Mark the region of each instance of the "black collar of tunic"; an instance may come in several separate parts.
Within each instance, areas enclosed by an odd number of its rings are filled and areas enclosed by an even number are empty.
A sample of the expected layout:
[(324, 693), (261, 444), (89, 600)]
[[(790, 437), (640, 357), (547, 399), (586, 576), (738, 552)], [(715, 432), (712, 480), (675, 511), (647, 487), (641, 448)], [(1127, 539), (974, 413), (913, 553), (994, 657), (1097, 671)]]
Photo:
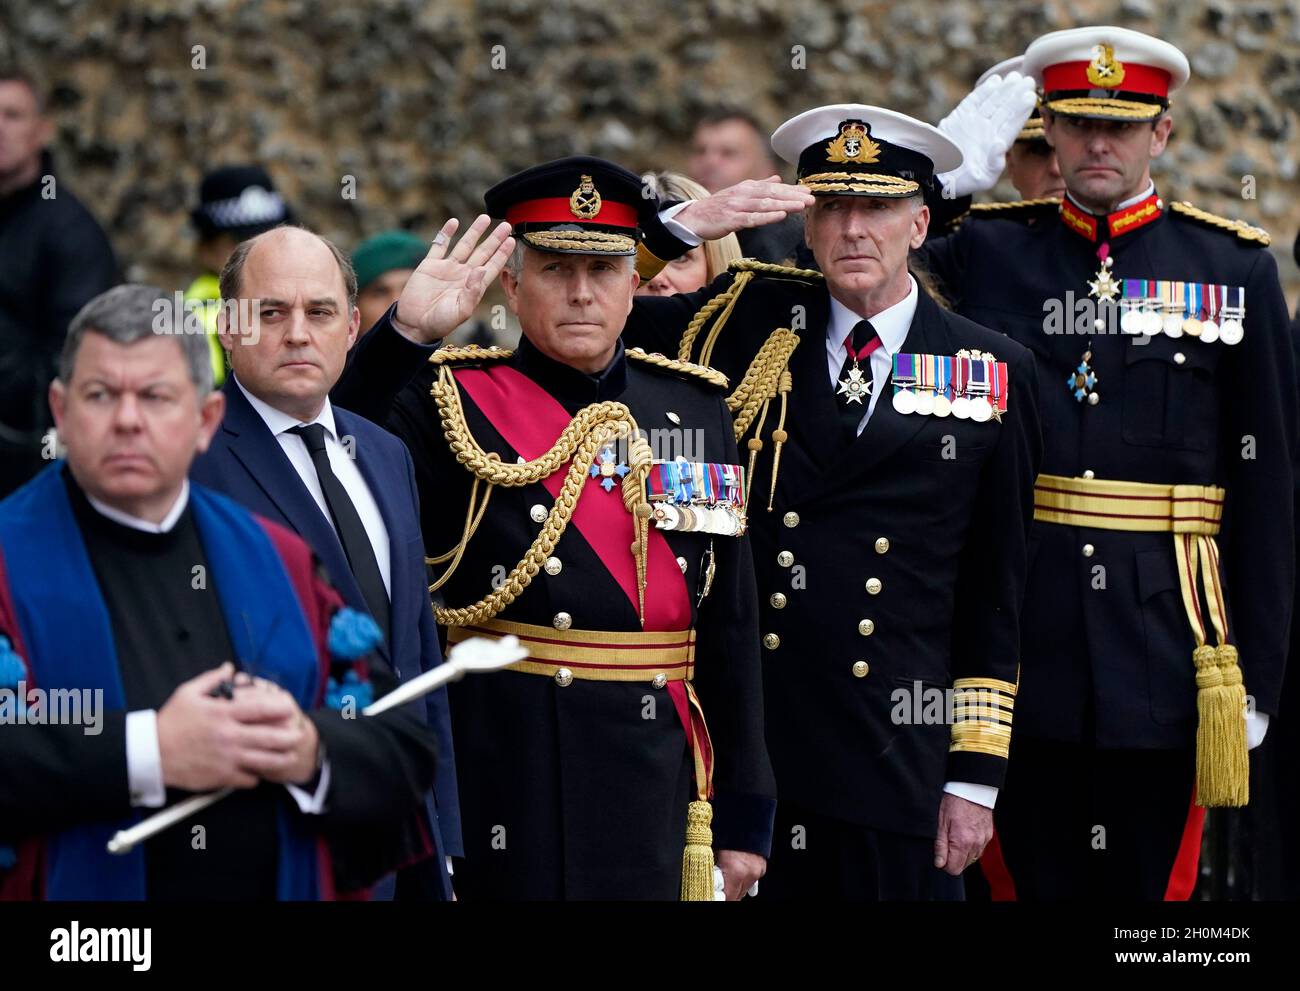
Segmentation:
[(583, 406), (593, 403), (617, 400), (627, 389), (627, 360), (621, 339), (617, 342), (614, 356), (604, 370), (592, 375), (548, 357), (522, 336), (514, 355), (514, 365), (521, 372), (536, 382), (565, 406)]

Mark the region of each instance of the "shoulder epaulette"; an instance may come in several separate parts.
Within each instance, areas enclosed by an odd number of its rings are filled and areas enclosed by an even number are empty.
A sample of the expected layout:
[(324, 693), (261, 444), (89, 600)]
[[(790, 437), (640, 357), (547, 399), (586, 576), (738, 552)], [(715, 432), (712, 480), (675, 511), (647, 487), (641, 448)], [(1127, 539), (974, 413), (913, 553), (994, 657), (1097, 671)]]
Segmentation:
[(1061, 200), (1058, 196), (1034, 199), (1000, 202), (994, 202), (973, 204), (961, 219), (966, 217), (988, 219), (1027, 219), (1048, 212), (1053, 212), (1060, 206)]
[(494, 346), (484, 348), (477, 345), (470, 345), (458, 347), (446, 346), (437, 348), (430, 356), (428, 362), (437, 365), (464, 362), (478, 362), (498, 360), (508, 358), (513, 354), (513, 350)]
[(1196, 207), (1188, 201), (1175, 201), (1170, 204), (1171, 210), (1175, 213), (1209, 227), (1233, 233), (1240, 239), (1263, 247), (1271, 244), (1271, 237), (1266, 230), (1246, 223), (1240, 220), (1231, 220)]
[(814, 282), (824, 281), (824, 274), (819, 271), (765, 262), (752, 258), (741, 258), (729, 264), (728, 270), (736, 273), (745, 272), (751, 272), (760, 275)]
[(692, 377), (717, 387), (726, 389), (730, 383), (727, 376), (721, 372), (710, 367), (692, 362), (670, 358), (660, 353), (649, 353), (638, 347), (626, 349), (626, 357), (650, 366)]

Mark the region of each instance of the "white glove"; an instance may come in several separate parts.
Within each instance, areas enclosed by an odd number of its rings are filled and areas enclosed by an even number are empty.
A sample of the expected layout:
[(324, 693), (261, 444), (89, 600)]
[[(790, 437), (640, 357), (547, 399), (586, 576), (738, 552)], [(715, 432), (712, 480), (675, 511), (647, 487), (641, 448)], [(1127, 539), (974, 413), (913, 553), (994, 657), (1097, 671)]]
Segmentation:
[(1248, 750), (1254, 749), (1263, 742), (1269, 723), (1270, 718), (1268, 714), (1252, 710), (1246, 716), (1246, 734)]
[(963, 154), (963, 163), (956, 170), (939, 176), (945, 198), (957, 198), (992, 188), (1004, 169), (1006, 155), (1037, 102), (1036, 85), (1032, 78), (1013, 71), (1004, 76), (993, 75), (969, 93), (937, 127), (960, 148)]
[(726, 901), (725, 884), (725, 878), (721, 869), (715, 865), (713, 868), (713, 901)]

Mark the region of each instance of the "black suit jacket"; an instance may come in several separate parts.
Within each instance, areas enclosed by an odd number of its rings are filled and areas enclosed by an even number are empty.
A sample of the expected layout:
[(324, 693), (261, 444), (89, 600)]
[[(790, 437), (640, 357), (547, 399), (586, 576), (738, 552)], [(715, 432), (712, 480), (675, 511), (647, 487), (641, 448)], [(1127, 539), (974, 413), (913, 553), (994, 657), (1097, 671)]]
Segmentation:
[[(363, 418), (334, 405), (335, 426), (340, 436), (353, 439), (356, 462), (381, 512), (390, 538), (391, 644), (381, 651), (401, 680), (408, 680), (444, 662), (428, 595), (418, 501), (411, 458), (402, 443)], [(368, 610), (337, 536), (269, 429), (232, 378), (224, 386), (228, 410), (210, 448), (191, 466), (191, 479), (227, 494), (255, 512), (295, 531), (310, 545), (348, 605), (361, 610)], [(439, 768), (435, 786), (434, 825), (445, 854), (455, 856), (461, 853), (459, 805), (447, 690), (443, 688), (425, 697), (425, 711), (437, 736)]]

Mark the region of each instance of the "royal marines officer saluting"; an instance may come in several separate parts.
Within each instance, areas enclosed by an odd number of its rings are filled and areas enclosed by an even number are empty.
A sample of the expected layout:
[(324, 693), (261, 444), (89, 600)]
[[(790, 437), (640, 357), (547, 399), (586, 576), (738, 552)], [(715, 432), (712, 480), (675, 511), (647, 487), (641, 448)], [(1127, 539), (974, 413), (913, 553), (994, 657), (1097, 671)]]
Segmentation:
[(780, 797), (771, 863), (760, 898), (960, 899), (962, 873), (992, 836), (992, 807), (1003, 779), (1017, 688), (1018, 622), (1039, 446), (1032, 357), (1025, 348), (942, 308), (908, 271), (908, 253), (926, 237), (929, 213), (920, 196), (936, 170), (950, 174), (963, 160), (958, 147), (937, 129), (894, 112), (858, 104), (811, 109), (778, 128), (772, 145), (816, 199), (805, 215), (806, 237), (822, 273), (742, 262), (701, 293), (637, 301), (624, 340), (713, 363), (738, 384), (729, 397), (752, 477), (749, 520), (759, 581), (767, 732)]
[[(1024, 122), (1006, 154), (1005, 176), (1024, 200), (1061, 196), (1065, 190), (1053, 149), (1047, 142), (1043, 133), (1043, 122), (1039, 108), (1035, 106), (1029, 117)], [(1004, 76), (1023, 71), (1023, 56), (1018, 55), (1000, 62), (981, 75), (974, 87), (976, 91), (994, 75)], [(997, 208), (1001, 204), (982, 204), (981, 209)]]
[[(1054, 897), (1187, 898), (1194, 883), (1203, 806), (1239, 806), (1247, 801), (1247, 744), (1257, 742), (1276, 707), (1285, 654), (1293, 577), (1291, 481), (1296, 389), (1284, 301), (1263, 231), (1161, 198), (1150, 179), (1150, 162), (1163, 151), (1171, 130), (1170, 95), (1189, 79), (1188, 60), (1171, 44), (1121, 28), (1096, 27), (1046, 34), (1025, 52), (1025, 71), (1041, 82), (1045, 135), (1055, 149), (1068, 191), (1064, 202), (969, 215), (956, 234), (926, 244), (926, 257), (963, 314), (1001, 330), (1036, 353), (1046, 457), (1036, 493), (1033, 551), (1022, 633), (1022, 680), (1007, 789), (998, 806), (998, 834), (1010, 874), (991, 875), (995, 896)], [(1254, 707), (1243, 721), (1247, 692)]]
[[(501, 282), (524, 333), (516, 351), (440, 348), (395, 404), (388, 424), (412, 450), (421, 497), (423, 532), (445, 606), (436, 611), (452, 643), (469, 636), (518, 635), (533, 655), (489, 687), (466, 680), (452, 694), (466, 857), (455, 872), (456, 891), (465, 898), (711, 898), (709, 798), (712, 802), (712, 840), (730, 897), (737, 898), (762, 874), (770, 841), (775, 789), (763, 739), (756, 596), (745, 526), (744, 483), (719, 373), (696, 365), (624, 350), (619, 338), (638, 281), (634, 269), (641, 227), (655, 224), (656, 202), (643, 197), (640, 177), (598, 158), (571, 158), (525, 170), (488, 190), (487, 211), (508, 221), (520, 241)], [(463, 270), (492, 265), (496, 233), (476, 249), (477, 234), (454, 250), (450, 266), (422, 265), (430, 278), (409, 282), (391, 315), (415, 337), (439, 336), (438, 299), (483, 288), (483, 278)], [(655, 452), (638, 430), (664, 441)]]

